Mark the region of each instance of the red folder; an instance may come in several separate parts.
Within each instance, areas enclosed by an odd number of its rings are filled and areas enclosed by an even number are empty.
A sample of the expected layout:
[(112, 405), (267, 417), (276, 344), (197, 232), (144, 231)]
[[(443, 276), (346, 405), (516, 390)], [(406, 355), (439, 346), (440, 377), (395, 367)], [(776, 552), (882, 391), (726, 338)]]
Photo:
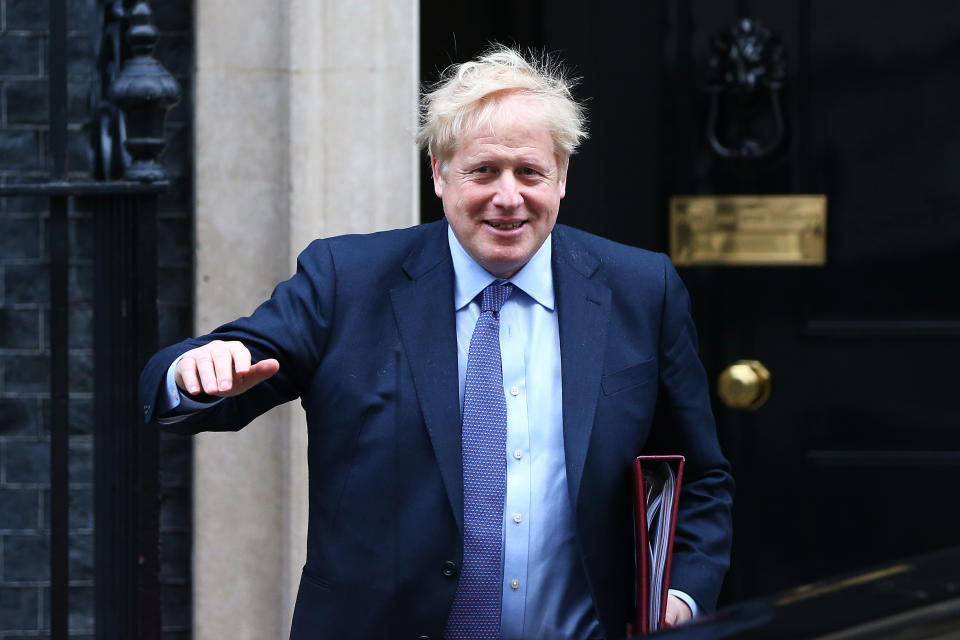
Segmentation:
[[(683, 456), (641, 456), (636, 458), (633, 464), (636, 544), (636, 589), (637, 603), (635, 624), (633, 631), (646, 634), (663, 626), (656, 624), (656, 620), (662, 621), (665, 615), (670, 575), (673, 545), (684, 464), (685, 460)], [(648, 513), (647, 495), (648, 491), (647, 481), (644, 477), (644, 470), (648, 473), (663, 474), (662, 467), (664, 463), (670, 466), (675, 476), (671, 509), (661, 511), (659, 518), (669, 515), (669, 520), (657, 529), (668, 535), (666, 542), (666, 561), (659, 570), (652, 565), (650, 546), (651, 542), (656, 542), (658, 531), (648, 531), (647, 517)], [(661, 585), (658, 616), (651, 616), (651, 590), (656, 583)], [(662, 570), (662, 576), (655, 575)]]

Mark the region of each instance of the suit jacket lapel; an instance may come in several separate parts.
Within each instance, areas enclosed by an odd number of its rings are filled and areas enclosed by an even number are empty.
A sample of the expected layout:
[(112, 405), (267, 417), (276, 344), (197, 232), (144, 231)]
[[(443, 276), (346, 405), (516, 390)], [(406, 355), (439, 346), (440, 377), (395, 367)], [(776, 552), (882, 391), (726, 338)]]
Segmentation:
[(390, 291), (398, 329), (411, 370), (418, 400), (458, 527), (462, 530), (462, 491), (460, 417), (454, 300), (454, 277), (447, 239), (445, 224), (430, 225), (420, 249), (412, 252), (402, 266), (409, 279)]
[[(410, 254), (402, 266), (409, 279), (390, 291), (397, 325), (411, 369), (416, 393), (456, 521), (462, 532), (462, 472), (455, 311), (453, 307), (454, 274), (446, 237), (446, 224), (437, 224), (428, 231), (420, 248)], [(568, 488), (572, 506), (576, 506), (600, 389), (605, 343), (609, 317), (611, 292), (606, 286), (591, 279), (600, 264), (596, 257), (573, 245), (561, 226), (553, 231), (553, 274), (557, 303), (561, 353), (563, 425)]]
[(555, 227), (553, 234), (553, 273), (557, 302), (561, 356), (563, 428), (568, 488), (572, 506), (576, 507), (600, 389), (610, 308), (611, 291), (604, 285), (591, 279), (599, 266), (597, 258), (580, 247), (572, 245), (563, 228)]

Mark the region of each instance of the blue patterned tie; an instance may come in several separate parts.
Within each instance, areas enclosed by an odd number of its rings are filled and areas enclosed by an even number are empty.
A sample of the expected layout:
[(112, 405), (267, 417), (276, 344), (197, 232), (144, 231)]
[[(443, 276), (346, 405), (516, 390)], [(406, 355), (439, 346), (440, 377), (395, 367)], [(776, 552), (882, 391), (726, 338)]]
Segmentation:
[(445, 635), (448, 640), (498, 638), (500, 629), (502, 585), (503, 514), (506, 479), (506, 441), (507, 419), (499, 335), (499, 311), (512, 292), (512, 284), (495, 282), (483, 290), (481, 311), (470, 343), (463, 401), (462, 432), (464, 547), (463, 564)]

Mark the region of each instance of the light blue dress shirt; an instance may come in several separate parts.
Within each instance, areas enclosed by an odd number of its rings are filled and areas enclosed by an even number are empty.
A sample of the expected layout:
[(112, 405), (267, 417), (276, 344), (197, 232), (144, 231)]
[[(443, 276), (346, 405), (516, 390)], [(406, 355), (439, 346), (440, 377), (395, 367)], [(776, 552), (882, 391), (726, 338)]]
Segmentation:
[[(501, 632), (504, 639), (566, 638), (573, 639), (599, 638), (601, 632), (577, 549), (573, 514), (567, 488), (562, 419), (561, 353), (551, 265), (551, 241), (549, 236), (534, 257), (508, 281), (516, 287), (499, 314), (504, 389), (507, 406), (507, 485), (504, 510), (504, 575)], [(456, 314), (460, 400), (462, 404), (470, 340), (480, 311), (479, 293), (496, 279), (469, 256), (448, 226), (448, 235), (455, 276), (454, 302)], [(669, 590), (689, 605), (695, 617), (699, 612), (695, 601), (685, 592)]]
[[(578, 553), (572, 509), (567, 488), (563, 436), (559, 329), (555, 305), (551, 260), (551, 243), (549, 237), (529, 262), (509, 280), (516, 288), (499, 313), (504, 388), (507, 410), (507, 475), (504, 511), (504, 562), (501, 632), (504, 639), (563, 638), (582, 640), (601, 637), (601, 630)], [(455, 275), (454, 299), (458, 350), (458, 366), (461, 407), (470, 341), (480, 312), (479, 293), (497, 279), (472, 260), (448, 227), (448, 235)]]
[[(507, 476), (504, 512), (504, 562), (501, 631), (503, 639), (555, 639), (584, 640), (603, 637), (577, 548), (574, 518), (567, 488), (562, 419), (561, 357), (551, 264), (551, 242), (549, 236), (533, 258), (509, 280), (516, 288), (500, 312), (500, 330), (504, 387), (507, 409)], [(456, 314), (459, 388), (461, 409), (470, 341), (480, 310), (479, 294), (496, 279), (471, 258), (448, 227), (448, 237), (455, 275), (454, 303)], [(161, 395), (158, 412), (162, 423), (176, 422), (219, 401), (200, 403), (179, 392), (175, 382), (176, 359), (167, 372), (165, 393)], [(669, 590), (689, 604), (696, 617), (698, 605), (684, 592)]]

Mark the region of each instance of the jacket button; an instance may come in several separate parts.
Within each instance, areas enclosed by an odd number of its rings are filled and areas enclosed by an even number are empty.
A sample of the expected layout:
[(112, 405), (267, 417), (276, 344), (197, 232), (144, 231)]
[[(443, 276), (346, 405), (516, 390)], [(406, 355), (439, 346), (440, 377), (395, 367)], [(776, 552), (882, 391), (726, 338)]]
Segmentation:
[(430, 640), (430, 637), (426, 635), (421, 635), (417, 637), (417, 640)]
[(447, 561), (443, 563), (441, 570), (443, 576), (448, 577), (453, 577), (457, 575), (458, 570), (457, 565), (451, 561)]

